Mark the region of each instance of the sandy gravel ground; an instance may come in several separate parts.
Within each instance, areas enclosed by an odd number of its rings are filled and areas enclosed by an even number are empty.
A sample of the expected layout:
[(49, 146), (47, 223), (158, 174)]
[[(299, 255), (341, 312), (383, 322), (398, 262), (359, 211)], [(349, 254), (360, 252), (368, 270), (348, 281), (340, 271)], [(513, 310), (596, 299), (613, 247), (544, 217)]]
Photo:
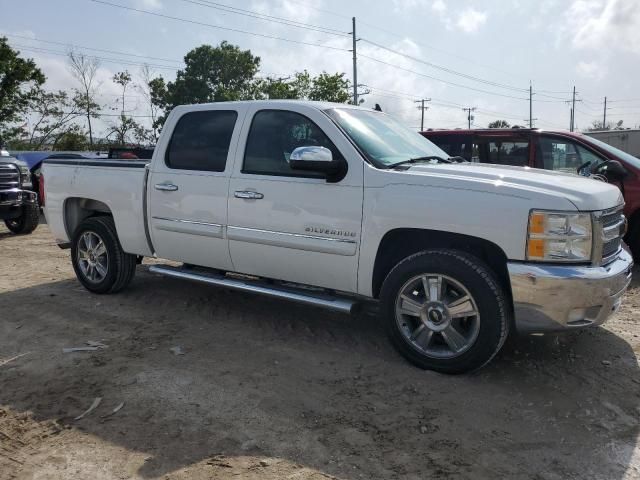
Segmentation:
[[(370, 316), (350, 317), (286, 303), (159, 277), (140, 267), (130, 289), (113, 297), (88, 294), (75, 280), (67, 251), (58, 250), (44, 225), (31, 236), (15, 237), (0, 226), (0, 479), (284, 479), (462, 479), (640, 479), (640, 379), (638, 359), (640, 348), (640, 284), (636, 279), (622, 309), (605, 327), (558, 337), (527, 337), (506, 348), (488, 367), (472, 375), (451, 377), (415, 369), (397, 355)], [(108, 345), (93, 352), (63, 353), (63, 348), (87, 345), (88, 340)], [(100, 406), (81, 420), (74, 420), (100, 396)], [(174, 354), (171, 347), (182, 347), (183, 355)], [(124, 406), (111, 416), (107, 415), (124, 401)]]

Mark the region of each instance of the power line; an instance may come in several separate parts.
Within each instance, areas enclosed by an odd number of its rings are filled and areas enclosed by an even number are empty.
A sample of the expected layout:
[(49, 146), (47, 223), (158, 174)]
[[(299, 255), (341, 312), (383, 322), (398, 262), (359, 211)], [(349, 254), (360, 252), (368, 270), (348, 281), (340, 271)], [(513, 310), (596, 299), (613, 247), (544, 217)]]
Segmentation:
[(339, 51), (349, 51), (348, 49), (298, 40), (271, 35), (252, 32), (240, 29), (232, 28), (198, 21), (159, 13), (113, 3), (102, 0), (87, 0), (91, 2), (101, 4), (120, 9), (142, 13), (149, 15), (181, 22), (213, 28), (228, 31), (250, 35), (258, 37), (282, 41), (297, 44), (311, 46)]
[(523, 92), (528, 91), (526, 89), (496, 82), (489, 80), (483, 79), (479, 77), (467, 74), (439, 65), (418, 58), (384, 46), (364, 38), (361, 38), (360, 40), (376, 47), (394, 54), (428, 66), (445, 72), (454, 75), (460, 76), (464, 78), (489, 85), (514, 91)]
[[(159, 65), (153, 64), (132, 62), (124, 59), (119, 59), (99, 56), (91, 55), (86, 55), (87, 57), (96, 59), (111, 63), (133, 66), (143, 66), (147, 65), (154, 68), (163, 69), (174, 71), (178, 71), (178, 67), (172, 67), (164, 65)], [(68, 52), (61, 52), (56, 50), (39, 47), (27, 46), (16, 44), (12, 45), (22, 50), (33, 51), (41, 53), (48, 53), (56, 55), (68, 57)]]
[(70, 43), (66, 43), (57, 41), (47, 40), (14, 34), (3, 34), (3, 36), (12, 37), (38, 42), (64, 46), (72, 48), (79, 48), (85, 50), (95, 51), (105, 53), (128, 56), (145, 59), (157, 60), (166, 62), (179, 63), (183, 64), (182, 60), (171, 59), (158, 57), (146, 56), (111, 50), (82, 46)]
[(441, 82), (450, 85), (458, 87), (502, 97), (520, 100), (528, 101), (528, 98), (521, 97), (517, 97), (509, 95), (493, 92), (448, 81), (426, 74), (409, 69), (366, 55), (360, 53), (359, 56), (381, 64), (385, 65), (420, 76)]
[(302, 29), (315, 31), (340, 36), (348, 36), (348, 33), (339, 30), (301, 22), (281, 17), (259, 13), (255, 11), (243, 9), (207, 0), (179, 0), (184, 2), (198, 5), (225, 12), (280, 24)]

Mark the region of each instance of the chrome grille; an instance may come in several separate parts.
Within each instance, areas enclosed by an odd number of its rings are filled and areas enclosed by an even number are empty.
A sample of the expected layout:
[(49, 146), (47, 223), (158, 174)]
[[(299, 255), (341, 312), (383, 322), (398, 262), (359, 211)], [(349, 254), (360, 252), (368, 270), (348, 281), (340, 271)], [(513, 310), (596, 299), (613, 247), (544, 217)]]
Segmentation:
[(11, 164), (4, 164), (0, 163), (0, 189), (2, 190), (19, 188), (20, 182), (20, 174), (18, 169), (15, 165)]
[(618, 208), (602, 212), (599, 218), (599, 223), (601, 235), (602, 247), (602, 264), (606, 263), (614, 258), (618, 254), (622, 247), (622, 238), (624, 234), (626, 221), (623, 212), (623, 206)]

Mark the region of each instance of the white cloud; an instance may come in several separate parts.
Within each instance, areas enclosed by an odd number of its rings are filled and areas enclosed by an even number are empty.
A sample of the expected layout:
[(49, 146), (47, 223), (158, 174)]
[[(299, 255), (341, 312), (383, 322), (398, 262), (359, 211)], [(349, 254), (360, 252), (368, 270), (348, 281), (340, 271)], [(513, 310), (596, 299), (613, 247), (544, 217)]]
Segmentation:
[(480, 27), (486, 23), (487, 17), (487, 13), (476, 10), (472, 7), (468, 7), (459, 14), (456, 24), (462, 30), (467, 33), (474, 33), (479, 30)]
[(568, 36), (573, 47), (581, 49), (614, 49), (625, 50), (640, 54), (640, 11), (637, 0), (574, 0), (565, 13), (568, 27), (561, 33), (564, 37)]
[(580, 76), (592, 79), (597, 80), (604, 78), (607, 72), (605, 67), (599, 63), (595, 61), (588, 62), (584, 61), (580, 61), (576, 67), (576, 71)]
[(149, 10), (158, 10), (163, 8), (163, 6), (161, 0), (136, 0), (135, 3), (137, 7), (142, 8)]
[(432, 4), (431, 6), (432, 10), (439, 14), (444, 14), (447, 8), (446, 5), (443, 0), (435, 0)]
[(424, 8), (428, 4), (427, 0), (392, 0), (393, 5), (394, 7), (394, 11), (399, 12), (405, 12), (417, 8)]

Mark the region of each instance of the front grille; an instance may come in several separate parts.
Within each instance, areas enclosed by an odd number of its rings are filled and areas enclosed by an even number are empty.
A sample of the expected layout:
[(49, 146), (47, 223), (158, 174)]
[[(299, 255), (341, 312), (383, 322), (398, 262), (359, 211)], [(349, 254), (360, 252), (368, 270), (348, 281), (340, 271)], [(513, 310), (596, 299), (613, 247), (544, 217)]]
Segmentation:
[(20, 174), (18, 169), (15, 165), (11, 164), (4, 164), (0, 163), (0, 190), (12, 189), (19, 188), (20, 184)]
[(599, 220), (602, 238), (602, 263), (606, 263), (618, 254), (622, 246), (622, 238), (625, 228), (625, 218), (622, 212), (623, 208), (620, 207), (615, 209), (603, 212)]

